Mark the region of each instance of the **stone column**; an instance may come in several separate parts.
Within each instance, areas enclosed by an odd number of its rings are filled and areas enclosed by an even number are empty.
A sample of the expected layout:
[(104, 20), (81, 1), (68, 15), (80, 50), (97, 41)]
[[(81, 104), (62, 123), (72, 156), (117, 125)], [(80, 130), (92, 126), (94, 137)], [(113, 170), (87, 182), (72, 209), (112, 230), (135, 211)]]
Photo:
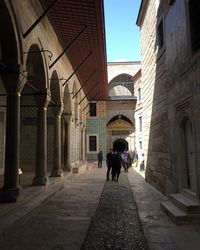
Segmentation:
[(68, 118), (65, 118), (65, 136), (64, 151), (64, 169), (67, 171), (71, 171), (70, 156), (70, 145), (69, 147), (70, 143), (70, 117), (66, 117)]
[(38, 108), (37, 115), (37, 132), (36, 155), (36, 159), (35, 176), (33, 180), (33, 185), (37, 186), (41, 186), (46, 185), (48, 181), (47, 172), (47, 107), (50, 99), (50, 95), (47, 90), (47, 94), (41, 96), (36, 100)]
[(63, 172), (61, 168), (61, 115), (63, 111), (63, 107), (60, 107), (55, 110), (55, 118), (54, 135), (54, 153), (53, 164), (53, 168), (51, 172), (51, 177), (61, 177), (63, 174)]
[(15, 92), (17, 93), (8, 93), (7, 96), (7, 101), (6, 124), (6, 132), (5, 155), (5, 165), (4, 180), (4, 184), (3, 188), (0, 193), (0, 200), (4, 202), (15, 202), (17, 199), (19, 192), (19, 183), (18, 179), (19, 163), (20, 138), (20, 92)]

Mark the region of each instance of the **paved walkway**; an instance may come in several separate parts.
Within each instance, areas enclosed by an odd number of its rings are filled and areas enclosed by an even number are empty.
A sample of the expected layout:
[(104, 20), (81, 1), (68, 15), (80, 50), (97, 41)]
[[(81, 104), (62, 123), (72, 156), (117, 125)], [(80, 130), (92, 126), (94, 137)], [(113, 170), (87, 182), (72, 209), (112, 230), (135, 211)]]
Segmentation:
[(200, 250), (200, 224), (194, 225), (175, 225), (170, 219), (160, 208), (160, 202), (166, 200), (167, 198), (159, 192), (152, 186), (146, 182), (142, 176), (145, 174), (134, 168), (129, 171), (128, 177), (138, 209), (141, 222), (145, 236), (147, 240), (149, 249), (152, 250)]
[(100, 201), (99, 205), (97, 209), (94, 217), (86, 240), (82, 250), (90, 250), (94, 249), (101, 250), (113, 249), (118, 250), (127, 250), (131, 249), (140, 250), (140, 249), (144, 250), (148, 249), (146, 241), (140, 223), (137, 209), (126, 173), (122, 173), (119, 182), (111, 181), (106, 182)]
[[(82, 249), (110, 249), (115, 250), (119, 249), (123, 250), (128, 249), (132, 250), (147, 249), (145, 242), (146, 237), (149, 250), (199, 250), (200, 242), (200, 225), (194, 225), (176, 226), (171, 221), (160, 209), (160, 201), (167, 199), (150, 185), (144, 181), (143, 177), (132, 168), (128, 174), (122, 173), (118, 184), (111, 181), (105, 183), (105, 176), (106, 168), (99, 169), (95, 166), (84, 174), (72, 176), (70, 182), (66, 183), (63, 189), (60, 190), (37, 206), (24, 212), (23, 216), (15, 217), (14, 219), (10, 218), (10, 223), (6, 224), (6, 214), (0, 224), (0, 250), (77, 250)], [(138, 209), (141, 222), (145, 237), (143, 236), (137, 214), (136, 204)], [(109, 236), (103, 235), (103, 230), (107, 235), (108, 223), (111, 227)], [(108, 242), (114, 228), (114, 241)], [(116, 206), (111, 212), (109, 208), (109, 204)], [(94, 243), (99, 246), (103, 246), (105, 248), (94, 248)], [(95, 226), (96, 231), (91, 234)], [(109, 224), (109, 218), (112, 218), (111, 223)], [(126, 201), (128, 207), (124, 207)], [(26, 209), (29, 205), (24, 205)], [(13, 215), (16, 210), (12, 210)], [(119, 211), (115, 210), (118, 206)], [(136, 202), (133, 201), (133, 195)], [(127, 176), (129, 180), (130, 184), (128, 183)]]

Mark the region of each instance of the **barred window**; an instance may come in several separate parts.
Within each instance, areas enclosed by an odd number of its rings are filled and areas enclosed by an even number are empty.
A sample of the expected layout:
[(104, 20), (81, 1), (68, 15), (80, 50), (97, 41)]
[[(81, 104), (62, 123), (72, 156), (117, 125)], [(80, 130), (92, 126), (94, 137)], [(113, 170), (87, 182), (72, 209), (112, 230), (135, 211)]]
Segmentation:
[(90, 116), (94, 117), (95, 116), (97, 115), (97, 108), (96, 103), (90, 103)]
[(197, 52), (200, 48), (200, 1), (198, 0), (190, 0), (189, 3), (189, 11), (190, 25), (190, 29), (191, 43), (192, 51), (193, 53)]
[(97, 150), (97, 136), (93, 135), (91, 136), (89, 136), (89, 151), (92, 152), (96, 152)]
[(139, 120), (139, 131), (142, 132), (142, 117), (140, 115)]
[(141, 88), (139, 88), (138, 91), (138, 101), (141, 101)]

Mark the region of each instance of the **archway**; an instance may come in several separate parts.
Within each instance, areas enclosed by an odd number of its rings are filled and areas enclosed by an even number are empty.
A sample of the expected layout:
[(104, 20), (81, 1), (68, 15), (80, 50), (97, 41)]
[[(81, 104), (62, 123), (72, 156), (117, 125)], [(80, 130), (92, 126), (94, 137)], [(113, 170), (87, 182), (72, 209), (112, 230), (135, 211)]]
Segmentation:
[[(4, 95), (6, 91), (6, 98), (1, 97), (2, 105), (6, 105), (6, 109), (1, 109), (1, 137), (3, 137), (0, 147), (2, 152), (1, 156), (5, 166), (4, 171), (4, 186), (2, 191), (3, 197), (0, 197), (1, 201), (16, 201), (19, 191), (18, 183), (19, 153), (20, 119), (19, 115), (20, 113), (20, 93), (21, 85), (19, 77), (20, 66), (20, 56), (19, 41), (16, 34), (16, 27), (17, 23), (14, 23), (14, 19), (11, 13), (8, 9), (6, 1), (0, 1), (0, 72), (4, 74), (0, 74), (1, 94)], [(4, 148), (4, 139), (5, 141), (5, 151)], [(5, 152), (5, 162), (4, 159), (4, 150)], [(6, 121), (6, 128), (4, 131), (5, 125)], [(5, 116), (7, 118), (4, 120)]]
[(134, 87), (133, 83), (132, 76), (127, 74), (120, 74), (111, 80), (109, 84), (109, 96), (119, 96), (117, 97), (133, 96), (134, 94)]
[(21, 108), (21, 151), (20, 164), (23, 172), (35, 172), (35, 177), (33, 183), (35, 185), (45, 185), (47, 181), (46, 173), (47, 169), (47, 161), (46, 163), (47, 152), (47, 103), (48, 95), (45, 69), (45, 65), (41, 51), (37, 44), (33, 44), (30, 48), (27, 54), (26, 66), (27, 74), (27, 81), (22, 91)]
[(48, 120), (49, 118), (48, 127), (48, 161), (49, 171), (51, 166), (51, 177), (59, 177), (63, 175), (63, 172), (61, 168), (62, 164), (61, 157), (61, 120), (63, 109), (63, 104), (61, 100), (61, 91), (59, 81), (59, 79), (56, 71), (52, 72), (50, 87), (51, 93), (51, 97)]
[(181, 172), (180, 170), (181, 178), (181, 189), (188, 189), (194, 192), (197, 192), (197, 181), (196, 168), (195, 147), (193, 129), (191, 121), (188, 117), (184, 117), (181, 122), (180, 125), (180, 156), (179, 154), (180, 161), (179, 165), (180, 163)]
[(113, 150), (119, 152), (123, 152), (124, 150), (128, 151), (128, 142), (124, 139), (120, 138), (116, 140), (113, 142)]

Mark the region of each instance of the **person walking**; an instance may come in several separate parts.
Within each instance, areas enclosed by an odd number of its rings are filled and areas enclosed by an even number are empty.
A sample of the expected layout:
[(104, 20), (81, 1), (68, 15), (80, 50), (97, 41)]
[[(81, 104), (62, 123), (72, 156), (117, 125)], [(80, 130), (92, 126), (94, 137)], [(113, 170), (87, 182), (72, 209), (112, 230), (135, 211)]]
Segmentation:
[(114, 177), (113, 166), (113, 162), (114, 156), (113, 151), (111, 148), (110, 151), (106, 156), (107, 173), (106, 174), (107, 180), (109, 180), (109, 176), (111, 169), (112, 171), (112, 180)]
[(127, 155), (125, 151), (124, 152), (123, 151), (121, 155), (122, 165), (123, 167), (125, 172), (128, 172), (128, 168)]
[(118, 182), (121, 171), (121, 166), (122, 162), (121, 153), (119, 152), (118, 151), (116, 155), (115, 156), (114, 161), (113, 165), (114, 163), (116, 174), (116, 181)]
[(103, 154), (101, 150), (98, 154), (98, 168), (101, 168), (102, 166), (103, 158)]
[(145, 161), (144, 157), (144, 153), (142, 153), (140, 167), (140, 171), (144, 171), (144, 163)]

